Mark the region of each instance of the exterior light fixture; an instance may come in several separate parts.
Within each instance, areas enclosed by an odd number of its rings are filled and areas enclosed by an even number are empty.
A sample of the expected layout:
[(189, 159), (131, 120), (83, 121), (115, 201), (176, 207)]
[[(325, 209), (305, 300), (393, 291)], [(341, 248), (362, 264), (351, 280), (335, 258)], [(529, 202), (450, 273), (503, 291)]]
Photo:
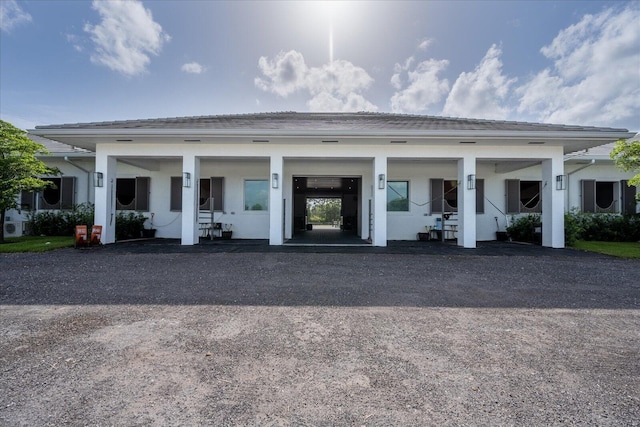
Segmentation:
[(272, 173), (272, 180), (271, 184), (272, 188), (277, 189), (279, 186), (278, 179), (279, 181), (278, 173)]
[(566, 186), (567, 176), (565, 175), (557, 175), (556, 178), (556, 190), (566, 190)]
[(467, 189), (472, 190), (474, 190), (476, 187), (476, 178), (475, 174), (469, 174), (467, 177)]
[(101, 172), (94, 172), (93, 175), (94, 183), (94, 187), (103, 187), (103, 173)]
[(384, 189), (385, 187), (385, 174), (379, 174), (378, 177), (378, 188), (380, 189)]
[(191, 186), (191, 173), (189, 172), (184, 172), (183, 175), (183, 187), (186, 188), (190, 188)]

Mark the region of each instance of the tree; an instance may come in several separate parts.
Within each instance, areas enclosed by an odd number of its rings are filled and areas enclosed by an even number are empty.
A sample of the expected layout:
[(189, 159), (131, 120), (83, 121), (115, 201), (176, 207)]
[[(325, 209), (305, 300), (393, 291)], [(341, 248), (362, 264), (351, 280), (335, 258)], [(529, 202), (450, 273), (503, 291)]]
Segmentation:
[[(640, 187), (640, 141), (635, 141), (620, 139), (616, 143), (614, 148), (610, 154), (610, 157), (615, 161), (616, 166), (626, 171), (631, 171), (638, 173), (628, 181), (628, 185), (631, 186)], [(640, 193), (636, 193), (636, 200), (640, 201)]]
[(44, 146), (33, 141), (26, 136), (26, 132), (13, 126), (7, 122), (0, 120), (0, 243), (4, 243), (4, 225), (6, 211), (13, 208), (18, 208), (18, 197), (22, 191), (39, 191), (53, 184), (49, 181), (43, 180), (38, 176), (56, 174), (60, 172), (55, 168), (50, 168), (35, 156), (39, 154), (49, 154)]
[(333, 223), (340, 220), (341, 212), (341, 199), (335, 198), (312, 198), (308, 200), (309, 222), (327, 224)]

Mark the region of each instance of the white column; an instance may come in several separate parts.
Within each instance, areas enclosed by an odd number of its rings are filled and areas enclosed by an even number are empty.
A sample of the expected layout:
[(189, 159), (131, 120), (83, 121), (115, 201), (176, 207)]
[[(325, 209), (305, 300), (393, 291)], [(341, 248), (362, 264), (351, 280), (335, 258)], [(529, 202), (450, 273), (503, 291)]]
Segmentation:
[(384, 156), (374, 157), (373, 166), (373, 228), (372, 245), (376, 246), (387, 247), (387, 158)]
[[(199, 243), (198, 224), (197, 224), (199, 205), (198, 194), (199, 190), (200, 170), (200, 158), (192, 154), (183, 155), (183, 176), (182, 199), (182, 220), (181, 245), (194, 245)], [(190, 187), (184, 187), (184, 173), (188, 173), (190, 177)]]
[(269, 215), (270, 219), (269, 234), (269, 245), (282, 245), (284, 241), (283, 236), (284, 231), (283, 226), (283, 156), (274, 155), (270, 157), (269, 194)]
[(458, 223), (457, 244), (465, 248), (476, 248), (476, 189), (468, 189), (469, 183), (469, 177), (473, 175), (473, 181), (475, 184), (476, 164), (476, 158), (471, 156), (467, 156), (458, 160), (457, 171), (458, 169), (458, 187), (457, 191), (458, 207)]
[(564, 165), (562, 152), (550, 159), (542, 160), (542, 245), (546, 247), (561, 248), (565, 248), (564, 231), (564, 204), (565, 190), (558, 190), (556, 187), (556, 176), (564, 174)]
[(101, 242), (104, 244), (115, 243), (116, 203), (116, 191), (117, 161), (115, 157), (104, 154), (98, 149), (96, 153), (96, 172), (103, 174), (103, 187), (95, 187), (95, 203), (94, 224), (102, 226)]

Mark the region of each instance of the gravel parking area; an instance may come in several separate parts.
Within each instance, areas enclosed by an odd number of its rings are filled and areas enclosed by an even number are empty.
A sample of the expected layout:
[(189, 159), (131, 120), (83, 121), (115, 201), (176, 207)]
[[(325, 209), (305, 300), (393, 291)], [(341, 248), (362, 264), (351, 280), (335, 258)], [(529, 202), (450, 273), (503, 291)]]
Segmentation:
[(517, 425), (640, 425), (640, 262), (593, 255), (578, 256), (572, 251), (527, 251), (511, 256), (494, 256), (489, 251), (437, 253), (337, 249), (313, 252), (208, 249), (186, 250), (118, 245), (97, 250), (59, 250), (47, 253), (0, 255), (0, 425), (258, 425), (262, 426)]

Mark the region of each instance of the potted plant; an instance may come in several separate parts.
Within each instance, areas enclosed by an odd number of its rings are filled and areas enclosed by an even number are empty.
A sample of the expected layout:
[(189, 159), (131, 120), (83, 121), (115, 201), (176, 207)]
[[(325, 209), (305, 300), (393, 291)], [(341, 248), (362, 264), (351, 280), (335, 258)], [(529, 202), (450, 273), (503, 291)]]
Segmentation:
[(221, 232), (222, 238), (223, 239), (227, 240), (231, 239), (232, 235), (232, 229), (231, 231), (232, 225), (231, 223), (226, 223), (225, 222), (223, 231)]
[(153, 228), (153, 225), (154, 213), (152, 213), (151, 212), (149, 221), (150, 223), (150, 227), (151, 228), (147, 229), (146, 228), (142, 230), (142, 234), (144, 238), (155, 238), (156, 229)]
[(426, 241), (430, 240), (431, 230), (431, 226), (425, 226), (425, 232), (418, 232), (418, 240), (421, 241)]

